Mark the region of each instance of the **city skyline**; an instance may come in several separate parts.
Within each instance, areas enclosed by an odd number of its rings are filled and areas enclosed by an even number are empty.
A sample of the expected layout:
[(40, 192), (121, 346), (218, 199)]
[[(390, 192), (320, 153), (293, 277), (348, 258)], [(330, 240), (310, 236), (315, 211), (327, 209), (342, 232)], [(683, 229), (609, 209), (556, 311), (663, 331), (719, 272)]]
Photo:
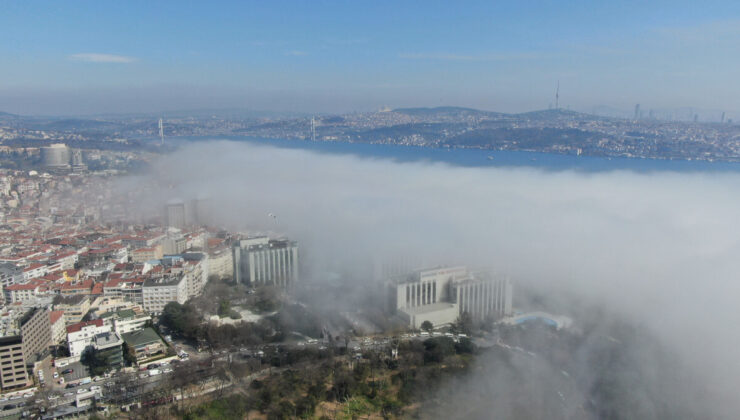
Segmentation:
[(736, 113), (733, 69), (737, 67), (740, 6), (730, 2), (691, 3), (687, 2), (577, 4), (494, 5), (476, 1), (460, 8), (453, 5), (379, 2), (372, 5), (321, 3), (289, 3), (277, 8), (255, 3), (221, 2), (215, 5), (134, 2), (120, 5), (87, 3), (76, 8), (47, 2), (9, 4), (0, 20), (7, 41), (0, 48), (7, 62), (0, 71), (0, 110), (20, 114), (70, 115), (104, 113), (159, 112), (171, 110), (235, 108), (292, 112), (338, 112), (367, 111), (386, 105), (393, 107), (454, 105), (506, 112), (517, 112), (552, 107), (558, 81), (561, 107), (585, 112), (601, 105), (628, 111), (639, 102), (644, 110), (691, 107)]

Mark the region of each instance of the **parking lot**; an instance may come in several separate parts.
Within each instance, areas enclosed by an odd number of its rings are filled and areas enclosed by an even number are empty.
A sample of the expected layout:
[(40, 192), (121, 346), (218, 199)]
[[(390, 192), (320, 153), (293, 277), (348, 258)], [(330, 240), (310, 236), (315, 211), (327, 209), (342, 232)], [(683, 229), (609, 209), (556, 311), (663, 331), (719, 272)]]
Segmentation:
[[(79, 362), (69, 364), (68, 366), (58, 368), (60, 375), (64, 377), (65, 383), (75, 383), (84, 378), (89, 376), (87, 368)], [(63, 372), (67, 371), (72, 369), (72, 373), (63, 374)]]

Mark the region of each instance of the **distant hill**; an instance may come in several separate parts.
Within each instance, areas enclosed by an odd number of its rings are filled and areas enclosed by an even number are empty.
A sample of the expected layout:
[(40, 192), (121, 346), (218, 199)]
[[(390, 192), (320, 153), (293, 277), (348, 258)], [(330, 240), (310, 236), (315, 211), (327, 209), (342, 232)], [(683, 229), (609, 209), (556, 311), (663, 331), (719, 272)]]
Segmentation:
[(73, 130), (108, 130), (120, 128), (120, 124), (114, 122), (106, 121), (82, 119), (64, 119), (52, 121), (44, 124), (43, 125), (45, 129), (66, 131)]
[(502, 113), (496, 112), (479, 110), (471, 108), (448, 106), (444, 106), (442, 107), (436, 107), (430, 108), (426, 107), (412, 108), (402, 108), (394, 109), (393, 112), (409, 115), (418, 116), (451, 115), (464, 115), (499, 116), (507, 115)]
[(549, 109), (545, 110), (531, 111), (517, 114), (513, 114), (517, 117), (526, 118), (532, 120), (550, 120), (579, 118), (584, 119), (592, 118), (599, 119), (604, 118), (593, 115), (569, 110), (559, 109)]

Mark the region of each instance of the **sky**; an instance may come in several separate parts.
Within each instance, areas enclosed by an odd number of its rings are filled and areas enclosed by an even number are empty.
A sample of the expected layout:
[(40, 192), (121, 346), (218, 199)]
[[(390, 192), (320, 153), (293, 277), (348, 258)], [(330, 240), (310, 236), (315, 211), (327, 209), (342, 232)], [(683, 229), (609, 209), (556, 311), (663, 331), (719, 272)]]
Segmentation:
[(735, 100), (740, 94), (736, 73), (740, 63), (740, 3), (729, 1), (592, 2), (588, 1), (464, 2), (406, 1), (341, 2), (311, 1), (292, 2), (182, 1), (78, 2), (26, 1), (4, 3), (0, 19), (0, 111), (28, 114), (79, 114), (113, 112), (157, 112), (167, 110), (226, 108), (299, 112), (346, 112), (371, 110), (381, 107), (457, 105), (509, 112), (547, 108), (554, 100), (555, 87), (560, 83), (561, 106), (588, 111), (599, 105), (629, 110), (638, 102), (645, 109), (692, 107), (733, 112), (740, 109)]

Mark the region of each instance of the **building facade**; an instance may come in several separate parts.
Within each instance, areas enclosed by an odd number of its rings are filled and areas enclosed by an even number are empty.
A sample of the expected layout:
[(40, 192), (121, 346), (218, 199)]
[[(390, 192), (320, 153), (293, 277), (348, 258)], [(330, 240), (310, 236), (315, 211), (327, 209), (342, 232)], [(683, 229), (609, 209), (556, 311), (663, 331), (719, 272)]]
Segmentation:
[(476, 321), (490, 318), (497, 319), (511, 314), (512, 287), (508, 278), (495, 276), (487, 272), (471, 273), (465, 266), (458, 266), (415, 271), (408, 275), (396, 276), (388, 281), (388, 294), (387, 309), (407, 321), (411, 328), (419, 328), (424, 321), (430, 321), (435, 327), (452, 323), (463, 313), (467, 313)]
[(23, 317), (20, 321), (20, 330), (23, 343), (23, 352), (26, 363), (32, 363), (38, 357), (46, 352), (51, 343), (51, 332), (49, 311), (44, 308), (31, 308)]
[(234, 278), (236, 282), (254, 285), (271, 285), (286, 288), (298, 280), (298, 247), (296, 242), (285, 240), (270, 240), (266, 237), (256, 237), (238, 241), (233, 248)]
[(165, 305), (170, 302), (177, 302), (181, 304), (185, 303), (188, 297), (186, 276), (182, 275), (176, 275), (173, 276), (154, 279), (145, 280), (142, 290), (143, 308), (147, 311), (154, 314), (158, 314), (162, 312)]
[(23, 349), (22, 340), (20, 335), (10, 336), (0, 337), (0, 385), (3, 391), (7, 391), (25, 387), (28, 382), (28, 378)]

